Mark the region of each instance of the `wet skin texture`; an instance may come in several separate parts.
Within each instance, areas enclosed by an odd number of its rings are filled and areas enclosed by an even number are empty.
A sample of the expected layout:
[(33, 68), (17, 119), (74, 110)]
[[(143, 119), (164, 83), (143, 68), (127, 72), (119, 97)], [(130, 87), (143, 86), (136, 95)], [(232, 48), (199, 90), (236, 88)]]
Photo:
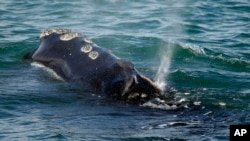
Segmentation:
[(116, 99), (132, 103), (143, 103), (151, 99), (156, 98), (166, 98), (162, 91), (153, 81), (146, 77), (138, 73), (134, 66), (131, 62), (121, 59), (116, 56), (109, 51), (94, 44), (91, 40), (87, 38), (83, 35), (79, 33), (73, 32), (67, 29), (51, 29), (45, 31), (41, 33), (40, 38), (40, 46), (36, 49), (26, 54), (23, 58), (25, 60), (34, 61), (39, 63), (51, 69), (64, 80), (68, 82), (80, 82), (82, 87), (87, 90), (99, 93), (110, 95)]

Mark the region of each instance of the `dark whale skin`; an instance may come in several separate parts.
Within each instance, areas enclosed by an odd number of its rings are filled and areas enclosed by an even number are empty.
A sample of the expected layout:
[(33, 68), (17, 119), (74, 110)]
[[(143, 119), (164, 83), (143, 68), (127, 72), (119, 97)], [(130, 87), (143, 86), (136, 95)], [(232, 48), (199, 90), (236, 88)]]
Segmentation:
[(34, 61), (39, 63), (53, 70), (58, 75), (68, 82), (79, 81), (85, 89), (95, 92), (102, 93), (109, 95), (117, 99), (132, 103), (143, 103), (151, 99), (156, 98), (164, 98), (166, 97), (162, 90), (150, 79), (139, 73), (131, 62), (120, 58), (116, 56), (108, 50), (97, 45), (83, 35), (79, 33), (73, 32), (67, 29), (49, 29), (41, 33), (40, 38), (40, 46), (36, 49), (29, 52), (22, 58), (25, 60)]

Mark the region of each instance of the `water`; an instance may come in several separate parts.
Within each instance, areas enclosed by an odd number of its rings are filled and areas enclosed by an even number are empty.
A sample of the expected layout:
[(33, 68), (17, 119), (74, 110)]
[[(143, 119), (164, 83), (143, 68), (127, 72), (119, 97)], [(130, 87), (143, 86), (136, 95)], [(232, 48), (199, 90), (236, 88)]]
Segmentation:
[[(193, 0), (167, 1), (154, 0), (132, 1), (103, 0), (79, 1), (75, 0), (29, 1), (8, 0), (0, 2), (0, 140), (116, 140), (229, 140), (229, 124), (250, 124), (249, 107), (250, 97), (250, 2), (246, 0), (197, 1)], [(98, 44), (111, 50), (119, 57), (132, 61), (140, 72), (152, 78), (156, 78), (158, 82), (176, 90), (176, 98), (189, 100), (201, 106), (197, 108), (177, 111), (167, 111), (147, 108), (115, 101), (98, 94), (86, 93), (72, 87), (68, 84), (53, 78), (41, 69), (21, 61), (21, 57), (27, 52), (39, 45), (39, 36), (41, 31), (54, 27), (68, 28), (85, 34)]]

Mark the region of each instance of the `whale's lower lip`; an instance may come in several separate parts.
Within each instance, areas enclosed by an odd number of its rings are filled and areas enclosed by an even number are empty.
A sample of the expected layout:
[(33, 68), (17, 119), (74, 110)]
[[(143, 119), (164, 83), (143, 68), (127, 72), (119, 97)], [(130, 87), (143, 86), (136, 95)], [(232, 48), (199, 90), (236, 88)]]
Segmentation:
[(49, 75), (58, 80), (61, 81), (65, 82), (65, 79), (64, 79), (59, 75), (52, 69), (48, 67), (47, 67), (44, 65), (40, 63), (36, 62), (31, 62), (31, 66), (41, 68), (47, 72), (48, 72)]

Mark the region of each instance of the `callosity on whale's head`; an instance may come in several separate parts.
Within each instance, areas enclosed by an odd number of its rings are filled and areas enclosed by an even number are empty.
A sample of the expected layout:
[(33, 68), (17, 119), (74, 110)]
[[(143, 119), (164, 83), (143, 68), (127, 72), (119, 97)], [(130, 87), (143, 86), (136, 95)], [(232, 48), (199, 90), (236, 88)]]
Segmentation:
[(133, 103), (143, 103), (151, 99), (156, 98), (165, 98), (163, 92), (153, 81), (146, 77), (142, 75), (135, 69), (133, 64), (130, 62), (119, 58), (106, 49), (98, 46), (85, 36), (79, 33), (73, 32), (67, 29), (50, 29), (41, 33), (40, 38), (40, 46), (36, 49), (26, 54), (23, 58), (29, 60), (38, 62), (42, 64), (56, 72), (56, 74), (60, 76), (67, 81), (71, 82), (76, 80), (81, 82), (84, 86), (88, 86), (88, 89), (92, 90), (96, 92), (102, 92), (113, 96), (118, 99)]

